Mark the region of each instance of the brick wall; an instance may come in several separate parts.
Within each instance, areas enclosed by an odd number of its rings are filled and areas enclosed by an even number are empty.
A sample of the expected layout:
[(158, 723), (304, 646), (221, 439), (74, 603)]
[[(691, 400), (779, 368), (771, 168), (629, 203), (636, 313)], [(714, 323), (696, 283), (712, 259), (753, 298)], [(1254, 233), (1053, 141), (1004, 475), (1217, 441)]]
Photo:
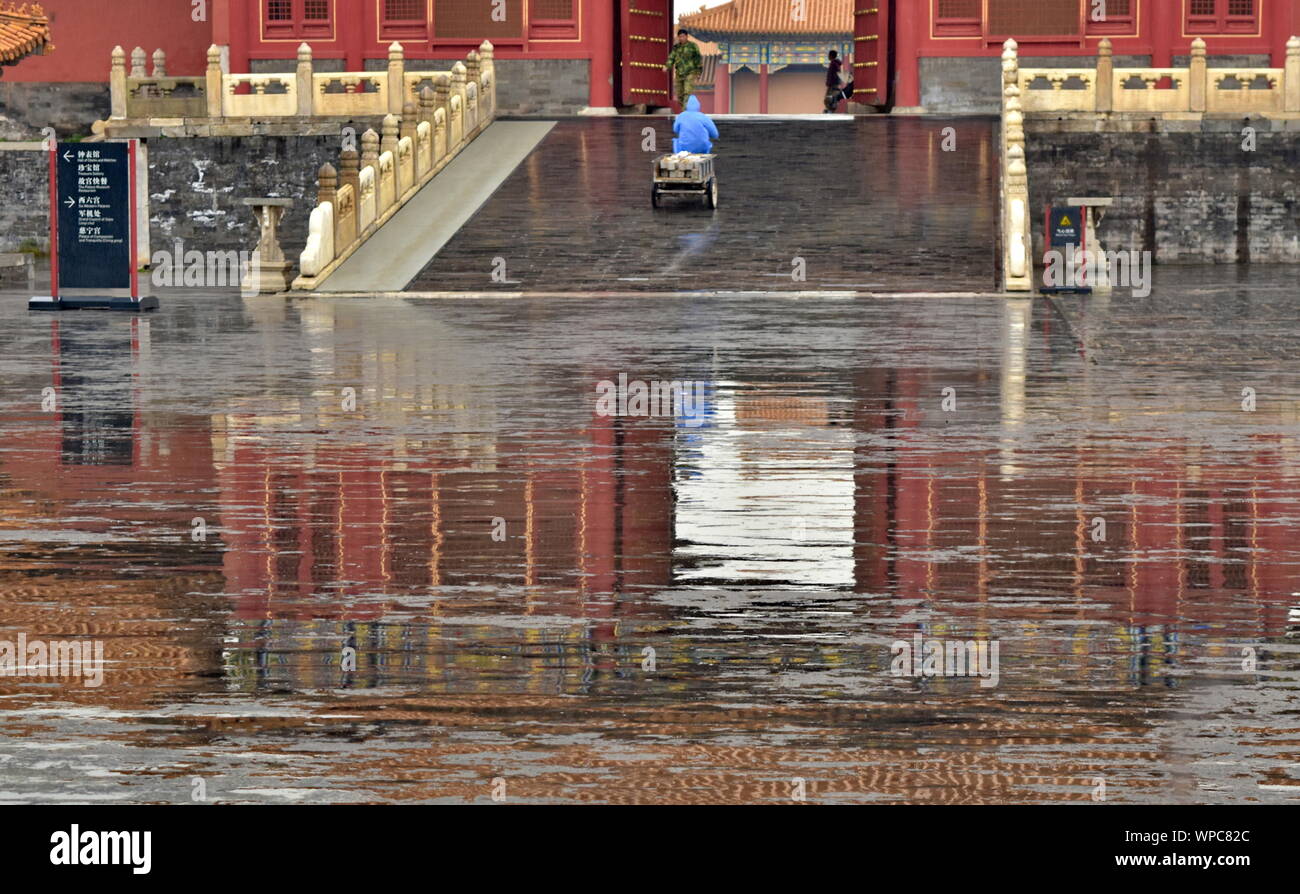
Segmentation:
[[(257, 242), (258, 228), (250, 209), (239, 202), (246, 197), (280, 195), (296, 200), (281, 225), (282, 244), (293, 263), (306, 242), (307, 222), (316, 194), (315, 174), (326, 160), (337, 166), (339, 136), (291, 137), (258, 136), (237, 138), (150, 139), (148, 144), (151, 250), (170, 249), (175, 239), (183, 239), (187, 248), (204, 251), (251, 250)], [(15, 251), (26, 239), (48, 248), (48, 160), (40, 150), (0, 150), (0, 187), (7, 200), (0, 204), (0, 251)]]
[(154, 139), (149, 141), (149, 185), (151, 201), (151, 241), (155, 251), (178, 238), (184, 240), (187, 247), (204, 251), (254, 248), (259, 234), (251, 209), (239, 203), (244, 197), (281, 196), (296, 200), (281, 223), (281, 243), (293, 263), (306, 243), (308, 217), (315, 200), (317, 171), (325, 161), (338, 166), (339, 136), (282, 137), (256, 136), (251, 137), (197, 137), (181, 139)]
[(1205, 120), (1192, 132), (1153, 132), (1154, 122), (1132, 122), (1149, 132), (1113, 133), (1057, 133), (1058, 123), (1029, 120), (1027, 150), (1036, 251), (1041, 252), (1044, 203), (1076, 196), (1102, 196), (1116, 199), (1098, 231), (1105, 249), (1152, 251), (1156, 263), (1300, 263), (1300, 130), (1273, 130), (1268, 120), (1254, 119), (1256, 151), (1243, 151), (1245, 120)]
[(9, 120), (11, 132), (3, 135), (10, 139), (38, 138), (42, 127), (53, 126), (60, 138), (76, 135), (89, 136), (93, 121), (109, 118), (111, 108), (109, 88), (106, 83), (86, 83), (64, 82), (60, 83), (18, 82), (0, 80), (0, 116)]
[(15, 251), (29, 239), (44, 249), (48, 249), (48, 155), (35, 147), (28, 149), (0, 145), (0, 192), (6, 199), (0, 203), (0, 251), (9, 252)]

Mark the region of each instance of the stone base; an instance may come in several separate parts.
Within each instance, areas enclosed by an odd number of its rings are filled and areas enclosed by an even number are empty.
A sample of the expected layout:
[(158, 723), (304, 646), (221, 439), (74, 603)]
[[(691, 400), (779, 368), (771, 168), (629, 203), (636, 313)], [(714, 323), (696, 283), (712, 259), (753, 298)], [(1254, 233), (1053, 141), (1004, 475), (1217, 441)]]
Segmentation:
[(290, 275), (291, 266), (288, 261), (272, 262), (263, 261), (252, 267), (241, 283), (241, 289), (244, 294), (272, 294), (289, 291), (292, 279)]

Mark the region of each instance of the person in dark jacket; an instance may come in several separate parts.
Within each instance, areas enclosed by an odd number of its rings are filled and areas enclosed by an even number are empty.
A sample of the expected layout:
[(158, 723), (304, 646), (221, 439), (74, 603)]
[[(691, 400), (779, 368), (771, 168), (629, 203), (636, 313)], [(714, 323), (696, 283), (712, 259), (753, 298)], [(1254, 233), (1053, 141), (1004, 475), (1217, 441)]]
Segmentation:
[(839, 103), (842, 86), (841, 78), (842, 62), (839, 58), (837, 50), (830, 50), (826, 79), (826, 92), (824, 100), (824, 112), (829, 113), (834, 113)]

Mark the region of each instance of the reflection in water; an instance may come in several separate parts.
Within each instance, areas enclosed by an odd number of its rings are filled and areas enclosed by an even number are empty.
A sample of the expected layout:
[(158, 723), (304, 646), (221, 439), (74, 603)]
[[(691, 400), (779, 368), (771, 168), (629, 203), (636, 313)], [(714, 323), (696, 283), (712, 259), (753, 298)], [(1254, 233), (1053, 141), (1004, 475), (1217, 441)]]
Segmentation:
[[(1202, 384), (1224, 361), (1212, 290), (1202, 301), (1179, 294), (1180, 340), (1162, 352), (1125, 348), (1154, 311), (1135, 304), (940, 301), (751, 303), (651, 300), (641, 309), (586, 303), (320, 301), (284, 306), (277, 318), (234, 298), (186, 302), (153, 321), (66, 318), (38, 337), (25, 318), (0, 320), (16, 347), (0, 370), (16, 386), (0, 397), (0, 626), (11, 632), (102, 637), (110, 664), (101, 690), (1, 678), (8, 790), (21, 798), (187, 800), (189, 776), (201, 771), (217, 800), (486, 800), (492, 777), (506, 776), (512, 799), (680, 802), (788, 800), (791, 776), (806, 777), (811, 800), (972, 802), (1088, 799), (1100, 774), (1113, 801), (1290, 799), (1298, 790), (1290, 712), (1297, 646), (1286, 636), (1300, 581), (1292, 518), (1299, 499), (1293, 377), (1265, 351), (1241, 352), (1232, 374), (1274, 384), (1254, 415)], [(891, 676), (889, 643), (914, 636), (1000, 641), (1000, 682)], [(706, 382), (704, 421), (597, 415), (594, 384), (620, 375)], [(51, 380), (59, 393), (58, 413), (36, 413), (32, 399)], [(1265, 280), (1251, 288), (1258, 308), (1286, 291)], [(75, 760), (47, 762), (52, 746), (74, 749)], [(1291, 357), (1285, 332), (1261, 344)]]

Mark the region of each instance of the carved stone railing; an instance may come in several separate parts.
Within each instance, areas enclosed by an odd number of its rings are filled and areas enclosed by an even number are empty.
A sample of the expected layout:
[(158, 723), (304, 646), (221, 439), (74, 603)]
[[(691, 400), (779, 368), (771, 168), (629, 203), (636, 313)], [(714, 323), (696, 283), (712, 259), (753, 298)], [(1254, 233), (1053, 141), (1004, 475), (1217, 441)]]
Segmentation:
[(291, 116), (296, 114), (297, 102), (293, 75), (269, 74), (224, 75), (222, 94), (222, 117), (249, 117), (258, 118)]
[(162, 49), (154, 51), (152, 74), (147, 74), (145, 68), (146, 57), (144, 49), (137, 47), (132, 54), (132, 64), (129, 73), (126, 67), (126, 55), (120, 46), (112, 51), (110, 75), (112, 114), (117, 117), (125, 117), (128, 107), (144, 117), (184, 117), (205, 115), (206, 107), (206, 77), (171, 77), (166, 74), (166, 59)]
[(361, 151), (347, 146), (340, 154), (338, 167), (327, 163), (319, 169), (317, 201), (309, 217), (307, 244), (300, 256), (300, 275), (293, 283), (293, 289), (314, 290), (479, 134), (494, 119), (496, 106), (493, 46), (485, 40), (464, 64), (457, 62), (450, 73), (432, 72), (408, 74), (393, 70), (390, 54), (390, 75), (381, 94), (390, 102), (393, 97), (404, 98), (399, 114), (385, 114), (380, 133), (368, 129), (360, 138)]
[(1292, 37), (1288, 42), (1284, 68), (1209, 68), (1205, 40), (1198, 38), (1193, 41), (1188, 68), (1114, 68), (1111, 40), (1100, 40), (1096, 68), (1018, 68), (1016, 83), (1025, 113), (1110, 113), (1244, 115), (1276, 116), (1300, 114), (1300, 38)]
[(1008, 292), (1033, 291), (1032, 228), (1029, 206), (1029, 190), (1025, 152), (1026, 144), (1020, 86), (1022, 73), (1018, 66), (1017, 43), (1007, 39), (1002, 57), (1001, 180), (1001, 205), (1002, 281), (1003, 289)]
[(206, 74), (201, 77), (172, 78), (165, 74), (165, 54), (159, 49), (153, 55), (153, 74), (145, 73), (146, 51), (138, 47), (131, 53), (132, 67), (127, 72), (125, 51), (119, 46), (112, 51), (110, 74), (111, 114), (108, 125), (152, 119), (205, 118), (216, 124), (221, 119), (267, 119), (303, 117), (350, 119), (368, 116), (400, 115), (407, 101), (418, 104), (419, 92), (426, 85), (437, 93), (444, 78), (447, 92), (459, 96), (458, 106), (466, 116), (465, 131), (475, 130), (478, 118), (488, 119), (496, 113), (495, 80), (491, 44), (487, 42), (445, 72), (425, 71), (407, 72), (401, 43), (390, 44), (387, 72), (314, 72), (311, 47), (305, 42), (298, 47), (294, 73), (236, 74), (222, 72), (222, 49), (215, 45), (208, 49)]

